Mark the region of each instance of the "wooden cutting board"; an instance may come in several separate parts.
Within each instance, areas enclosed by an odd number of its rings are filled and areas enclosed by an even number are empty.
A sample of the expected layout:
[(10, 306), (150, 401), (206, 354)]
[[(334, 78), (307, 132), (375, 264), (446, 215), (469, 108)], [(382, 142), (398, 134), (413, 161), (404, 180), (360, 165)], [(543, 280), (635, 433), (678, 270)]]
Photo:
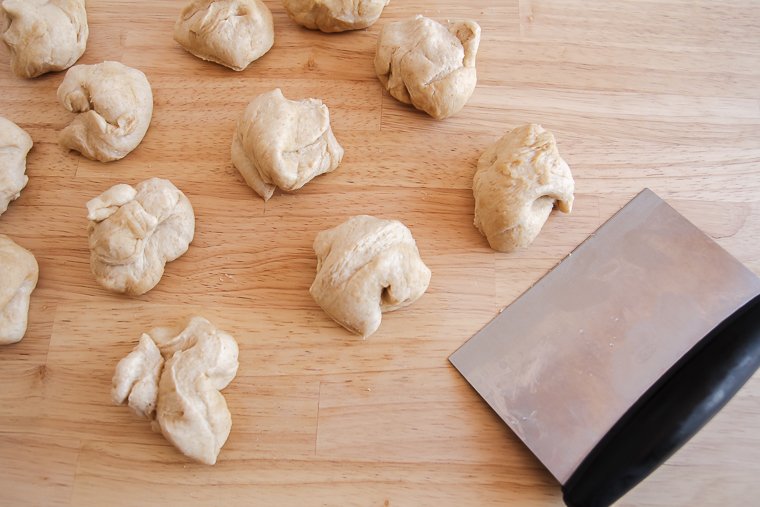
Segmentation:
[[(72, 118), (55, 99), (62, 72), (27, 82), (10, 75), (7, 50), (0, 51), (0, 113), (30, 132), (36, 144), (28, 159), (29, 186), (0, 219), (0, 231), (35, 253), (40, 265), (40, 282), (32, 298), (29, 331), (21, 343), (0, 348), (0, 504), (53, 506), (214, 505), (266, 506), (347, 505), (560, 506), (559, 490), (549, 475), (446, 361), (449, 354), (560, 260), (643, 187), (650, 187), (758, 274), (760, 264), (760, 3), (736, 2), (529, 0), (393, 0), (376, 26), (354, 33), (328, 35), (307, 31), (290, 22), (278, 0), (265, 0), (275, 16), (276, 46), (241, 74), (194, 58), (172, 41), (172, 26), (184, 0), (88, 0), (90, 41), (80, 64), (112, 59), (143, 70), (152, 84), (156, 110), (145, 141), (124, 160), (104, 165), (58, 148), (56, 135)], [(192, 464), (126, 408), (110, 406), (110, 381), (116, 362), (132, 348), (142, 331), (196, 313), (202, 314), (236, 337), (240, 345), (240, 373), (225, 393), (233, 418), (233, 430), (216, 467)], [(317, 265), (311, 246), (315, 233), (360, 213), (400, 219), (410, 227), (433, 276), (428, 293), (412, 307), (385, 316), (379, 332), (366, 341), (344, 332), (317, 307), (307, 292)], [(196, 239), (187, 254), (168, 266), (161, 284), (141, 298), (118, 297), (103, 290), (89, 273), (84, 203), (117, 182), (135, 183), (152, 176), (169, 178), (189, 196), (197, 214)], [(571, 215), (553, 214), (533, 247), (513, 254), (494, 253), (473, 227), (472, 178), (479, 153), (507, 130), (524, 122), (538, 122), (554, 132), (577, 181), (576, 207)], [(291, 98), (320, 97), (330, 108), (335, 134), (347, 151), (342, 167), (292, 195), (278, 193), (266, 204), (247, 187), (230, 162), (229, 147), (236, 118), (253, 96), (278, 86)], [(382, 24), (420, 13), (436, 18), (474, 17), (483, 27), (478, 88), (465, 110), (441, 123), (398, 103), (382, 90), (371, 67), (376, 38)], [(755, 377), (705, 430), (619, 504), (629, 506), (750, 505), (760, 493), (760, 378)]]

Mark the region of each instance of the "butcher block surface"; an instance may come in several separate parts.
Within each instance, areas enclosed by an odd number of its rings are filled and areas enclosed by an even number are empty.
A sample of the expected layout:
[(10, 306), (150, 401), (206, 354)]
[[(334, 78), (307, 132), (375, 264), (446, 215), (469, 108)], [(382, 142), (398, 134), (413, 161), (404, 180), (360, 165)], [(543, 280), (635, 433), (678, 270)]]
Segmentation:
[[(21, 343), (0, 347), (0, 506), (444, 506), (561, 506), (558, 484), (447, 361), (447, 356), (549, 270), (640, 190), (651, 188), (757, 274), (760, 270), (760, 6), (754, 1), (392, 0), (377, 24), (360, 32), (328, 35), (295, 26), (277, 0), (265, 0), (275, 19), (275, 46), (240, 74), (193, 57), (172, 41), (172, 27), (184, 0), (87, 0), (90, 40), (79, 64), (115, 60), (144, 71), (153, 87), (155, 109), (150, 129), (140, 146), (119, 163), (96, 163), (58, 146), (57, 135), (73, 117), (55, 99), (63, 72), (25, 81), (11, 75), (7, 49), (0, 50), (0, 113), (29, 132), (36, 143), (28, 158), (29, 185), (0, 219), (0, 231), (34, 253), (40, 265), (40, 281), (32, 297), (28, 332)], [(111, 378), (117, 361), (132, 349), (143, 331), (199, 313), (237, 338), (240, 348), (239, 374), (224, 392), (234, 425), (215, 467), (192, 463), (127, 409), (110, 404)], [(316, 234), (358, 213), (399, 219), (412, 229), (422, 257), (434, 274), (427, 293), (411, 307), (385, 315), (379, 331), (366, 340), (348, 333), (322, 312), (307, 292), (317, 268), (311, 245)], [(188, 196), (196, 212), (196, 237), (186, 255), (168, 265), (159, 286), (141, 297), (118, 296), (101, 288), (90, 273), (85, 202), (118, 182), (133, 184), (153, 176), (168, 178)], [(576, 201), (571, 215), (554, 212), (531, 248), (509, 254), (493, 252), (473, 225), (472, 178), (479, 155), (505, 131), (531, 121), (553, 131), (576, 180)], [(624, 506), (751, 506), (760, 496), (760, 380), (757, 374), (694, 439), (618, 503)], [(290, 98), (318, 97), (328, 105), (336, 137), (346, 150), (342, 166), (292, 194), (277, 193), (266, 204), (245, 183), (229, 159), (235, 121), (251, 98), (277, 86)], [(381, 87), (371, 65), (381, 25), (419, 13), (438, 19), (471, 17), (482, 25), (477, 88), (464, 111), (440, 122), (396, 101)]]

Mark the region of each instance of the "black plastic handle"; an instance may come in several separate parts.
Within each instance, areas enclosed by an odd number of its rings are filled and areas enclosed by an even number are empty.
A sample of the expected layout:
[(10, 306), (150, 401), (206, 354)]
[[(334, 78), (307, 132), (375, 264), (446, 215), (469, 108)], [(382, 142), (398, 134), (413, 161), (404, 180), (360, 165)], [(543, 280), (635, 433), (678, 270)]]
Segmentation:
[(633, 405), (602, 439), (563, 486), (564, 501), (570, 507), (606, 507), (615, 501), (646, 477), (685, 443), (715, 415), (736, 393), (760, 366), (760, 296), (757, 296), (725, 320), (697, 344)]

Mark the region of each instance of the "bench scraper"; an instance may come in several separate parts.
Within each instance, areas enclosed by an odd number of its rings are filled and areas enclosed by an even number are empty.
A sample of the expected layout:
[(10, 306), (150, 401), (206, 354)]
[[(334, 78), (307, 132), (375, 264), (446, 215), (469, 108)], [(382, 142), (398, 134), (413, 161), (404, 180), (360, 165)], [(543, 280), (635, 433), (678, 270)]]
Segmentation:
[(452, 364), (560, 482), (566, 504), (572, 507), (608, 506), (653, 471), (692, 436), (740, 389), (760, 364), (760, 279), (652, 192), (645, 189), (528, 291), (527, 291), (449, 357)]

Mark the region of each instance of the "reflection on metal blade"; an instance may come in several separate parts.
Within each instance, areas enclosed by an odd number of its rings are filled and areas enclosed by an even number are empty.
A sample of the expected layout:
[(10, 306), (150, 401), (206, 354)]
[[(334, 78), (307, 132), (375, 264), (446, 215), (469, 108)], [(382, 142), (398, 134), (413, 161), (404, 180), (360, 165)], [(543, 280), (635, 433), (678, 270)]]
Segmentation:
[(689, 349), (725, 318), (760, 292), (760, 279), (653, 193), (645, 189), (562, 262), (456, 351), (449, 360), (562, 484), (624, 412)]

